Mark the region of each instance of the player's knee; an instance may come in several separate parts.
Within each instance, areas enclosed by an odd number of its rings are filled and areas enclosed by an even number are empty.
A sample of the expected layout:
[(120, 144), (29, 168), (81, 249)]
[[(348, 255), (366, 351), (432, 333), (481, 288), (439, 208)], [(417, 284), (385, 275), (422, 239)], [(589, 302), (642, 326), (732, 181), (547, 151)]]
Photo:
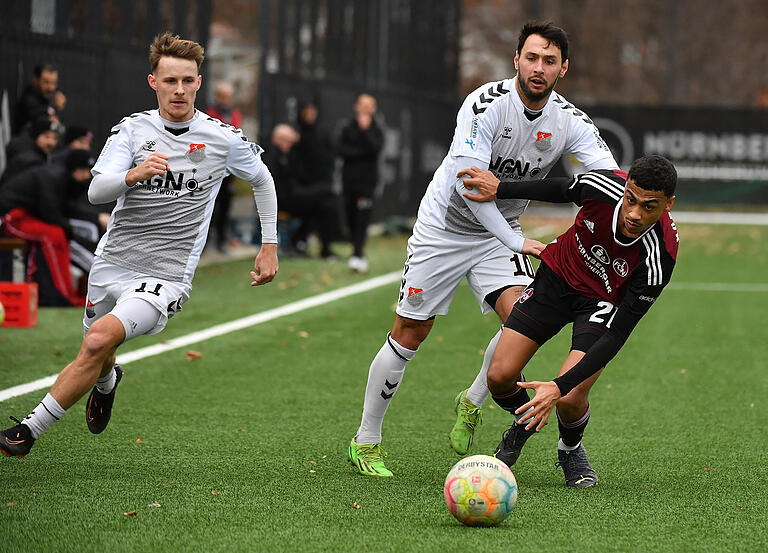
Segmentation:
[(122, 340), (122, 336), (111, 327), (104, 324), (98, 324), (102, 321), (98, 321), (91, 326), (84, 339), (81, 349), (81, 355), (91, 358), (104, 359), (111, 355)]
[(488, 369), (487, 380), (488, 387), (492, 394), (498, 395), (507, 392), (510, 387), (515, 384), (516, 379), (510, 379), (508, 374), (502, 362), (497, 359), (493, 359)]
[(391, 337), (399, 344), (407, 349), (416, 350), (429, 334), (434, 320), (421, 321), (403, 318), (398, 316), (391, 332)]

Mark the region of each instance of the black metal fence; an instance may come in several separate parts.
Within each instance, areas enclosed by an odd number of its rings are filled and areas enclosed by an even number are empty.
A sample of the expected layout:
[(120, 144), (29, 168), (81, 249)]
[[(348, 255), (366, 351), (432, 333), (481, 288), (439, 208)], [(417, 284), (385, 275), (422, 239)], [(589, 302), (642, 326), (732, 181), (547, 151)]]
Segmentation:
[[(95, 137), (94, 147), (97, 152), (106, 138), (109, 128), (126, 115), (156, 105), (156, 100), (145, 79), (149, 71), (148, 45), (157, 33), (167, 30), (206, 44), (211, 16), (211, 0), (136, 0), (132, 1), (64, 0), (33, 2), (25, 0), (0, 0), (0, 98), (6, 93), (11, 113), (22, 90), (31, 82), (33, 69), (39, 63), (52, 63), (59, 71), (59, 89), (67, 96), (67, 105), (61, 115), (62, 123), (72, 125), (84, 125), (93, 130)], [(200, 97), (203, 106), (205, 98)]]
[(280, 122), (295, 123), (298, 101), (311, 99), (319, 106), (320, 122), (331, 133), (337, 131), (341, 121), (352, 116), (352, 107), (359, 92), (369, 92), (377, 97), (379, 108), (377, 119), (385, 127), (385, 147), (381, 162), (381, 176), (374, 216), (379, 219), (392, 215), (413, 215), (434, 171), (447, 151), (455, 124), (455, 115), (458, 104), (458, 76), (460, 0), (368, 0), (364, 2), (349, 0), (261, 0), (259, 17), (260, 25), (261, 67), (259, 85), (259, 114), (260, 142), (268, 144), (270, 130)]

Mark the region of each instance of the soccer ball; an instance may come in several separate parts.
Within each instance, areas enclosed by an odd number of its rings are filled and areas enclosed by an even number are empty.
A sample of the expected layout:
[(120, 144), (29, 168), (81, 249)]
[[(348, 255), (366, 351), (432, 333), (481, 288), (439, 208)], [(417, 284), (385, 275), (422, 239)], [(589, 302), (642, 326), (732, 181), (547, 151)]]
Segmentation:
[(446, 477), (444, 489), (446, 503), (452, 515), (463, 524), (470, 526), (493, 526), (505, 520), (513, 509), (517, 501), (518, 491), (516, 480), (512, 472), (504, 463), (493, 457), (485, 455), (473, 455), (465, 458), (455, 464)]

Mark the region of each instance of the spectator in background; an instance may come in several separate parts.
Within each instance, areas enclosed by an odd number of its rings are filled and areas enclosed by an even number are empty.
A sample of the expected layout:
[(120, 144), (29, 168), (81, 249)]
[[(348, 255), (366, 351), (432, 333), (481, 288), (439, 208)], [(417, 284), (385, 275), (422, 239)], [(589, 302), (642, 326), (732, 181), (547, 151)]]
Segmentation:
[(82, 306), (85, 300), (78, 296), (72, 281), (70, 270), (70, 260), (73, 251), (78, 266), (87, 271), (93, 261), (93, 255), (98, 237), (87, 233), (85, 224), (71, 222), (67, 208), (70, 199), (83, 186), (87, 186), (91, 178), (90, 169), (93, 162), (88, 151), (74, 150), (68, 154), (65, 164), (46, 164), (21, 173), (8, 180), (0, 190), (0, 215), (6, 235), (25, 239), (39, 245), (51, 276), (55, 297), (44, 297), (42, 290), (47, 283), (38, 281), (41, 286), (41, 305), (65, 305)]
[(16, 134), (20, 133), (26, 125), (42, 117), (46, 117), (52, 122), (59, 124), (59, 114), (66, 106), (66, 96), (58, 88), (58, 70), (52, 65), (47, 63), (36, 66), (33, 71), (33, 81), (24, 91), (18, 101), (14, 120), (15, 124), (14, 129)]
[(353, 255), (349, 260), (349, 269), (359, 272), (368, 272), (368, 263), (364, 251), (372, 211), (374, 195), (378, 178), (378, 158), (383, 146), (384, 139), (382, 131), (375, 121), (374, 115), (377, 109), (376, 99), (371, 94), (360, 94), (354, 106), (355, 116), (342, 129), (339, 141), (338, 150), (344, 162), (342, 176), (344, 204), (353, 251)]
[(334, 258), (329, 246), (338, 233), (338, 214), (337, 201), (333, 189), (333, 177), (335, 166), (335, 155), (332, 141), (327, 133), (318, 126), (318, 109), (313, 101), (300, 103), (298, 120), (300, 139), (294, 147), (298, 178), (298, 185), (295, 196), (303, 202), (311, 198), (318, 212), (313, 215), (309, 214), (303, 219), (303, 223), (297, 232), (297, 243), (306, 242), (309, 233), (313, 230), (317, 231), (321, 244), (320, 256), (327, 259)]
[(59, 162), (63, 163), (70, 150), (77, 149), (90, 152), (93, 137), (93, 133), (87, 128), (83, 126), (67, 126), (64, 133), (63, 137), (55, 151), (50, 155), (50, 162)]
[[(299, 140), (299, 135), (290, 125), (279, 124), (272, 131), (272, 141), (262, 157), (274, 179), (277, 192), (277, 206), (280, 211), (287, 213), (300, 221), (300, 228), (316, 228), (323, 244), (329, 242), (328, 230), (334, 228), (336, 224), (335, 218), (337, 214), (336, 199), (324, 189), (301, 186), (295, 160), (296, 152), (294, 147)], [(297, 231), (290, 234), (290, 242), (286, 248), (286, 253), (301, 256), (307, 255), (305, 238)]]
[[(222, 252), (226, 251), (228, 236), (228, 231), (231, 205), (233, 196), (233, 178), (230, 174), (222, 181), (219, 193), (215, 201), (208, 239), (207, 243), (212, 243), (210, 234), (215, 234), (215, 243), (218, 250)], [(241, 111), (234, 107), (234, 87), (228, 82), (218, 82), (215, 88), (214, 103), (205, 110), (208, 115), (236, 128), (240, 128), (242, 123)]]
[(48, 160), (50, 154), (58, 143), (58, 125), (44, 117), (33, 122), (28, 128), (27, 133), (18, 136), (9, 143), (6, 149), (8, 164), (3, 176), (3, 183), (27, 169), (39, 165), (45, 164)]

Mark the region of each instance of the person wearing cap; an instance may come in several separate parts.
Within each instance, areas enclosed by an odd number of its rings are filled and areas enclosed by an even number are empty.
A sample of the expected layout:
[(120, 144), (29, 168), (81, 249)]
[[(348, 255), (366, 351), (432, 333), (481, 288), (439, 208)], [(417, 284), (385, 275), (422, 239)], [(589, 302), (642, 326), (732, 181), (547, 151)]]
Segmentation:
[(77, 250), (74, 255), (82, 254), (82, 248), (71, 246), (70, 240), (82, 234), (75, 229), (80, 225), (71, 221), (67, 213), (67, 205), (71, 196), (89, 183), (91, 178), (90, 169), (94, 162), (89, 152), (82, 150), (72, 150), (67, 157), (64, 164), (46, 164), (23, 172), (7, 180), (0, 190), (0, 215), (5, 236), (21, 238), (39, 245), (49, 269), (56, 293), (50, 300), (50, 304), (80, 306), (84, 304), (84, 299), (78, 296), (73, 285), (70, 270), (71, 250)]
[(45, 164), (48, 160), (51, 153), (58, 143), (58, 136), (59, 125), (44, 117), (35, 121), (29, 128), (27, 134), (23, 134), (9, 142), (5, 152), (8, 160), (8, 165), (2, 176), (4, 182), (27, 169), (36, 166)]

